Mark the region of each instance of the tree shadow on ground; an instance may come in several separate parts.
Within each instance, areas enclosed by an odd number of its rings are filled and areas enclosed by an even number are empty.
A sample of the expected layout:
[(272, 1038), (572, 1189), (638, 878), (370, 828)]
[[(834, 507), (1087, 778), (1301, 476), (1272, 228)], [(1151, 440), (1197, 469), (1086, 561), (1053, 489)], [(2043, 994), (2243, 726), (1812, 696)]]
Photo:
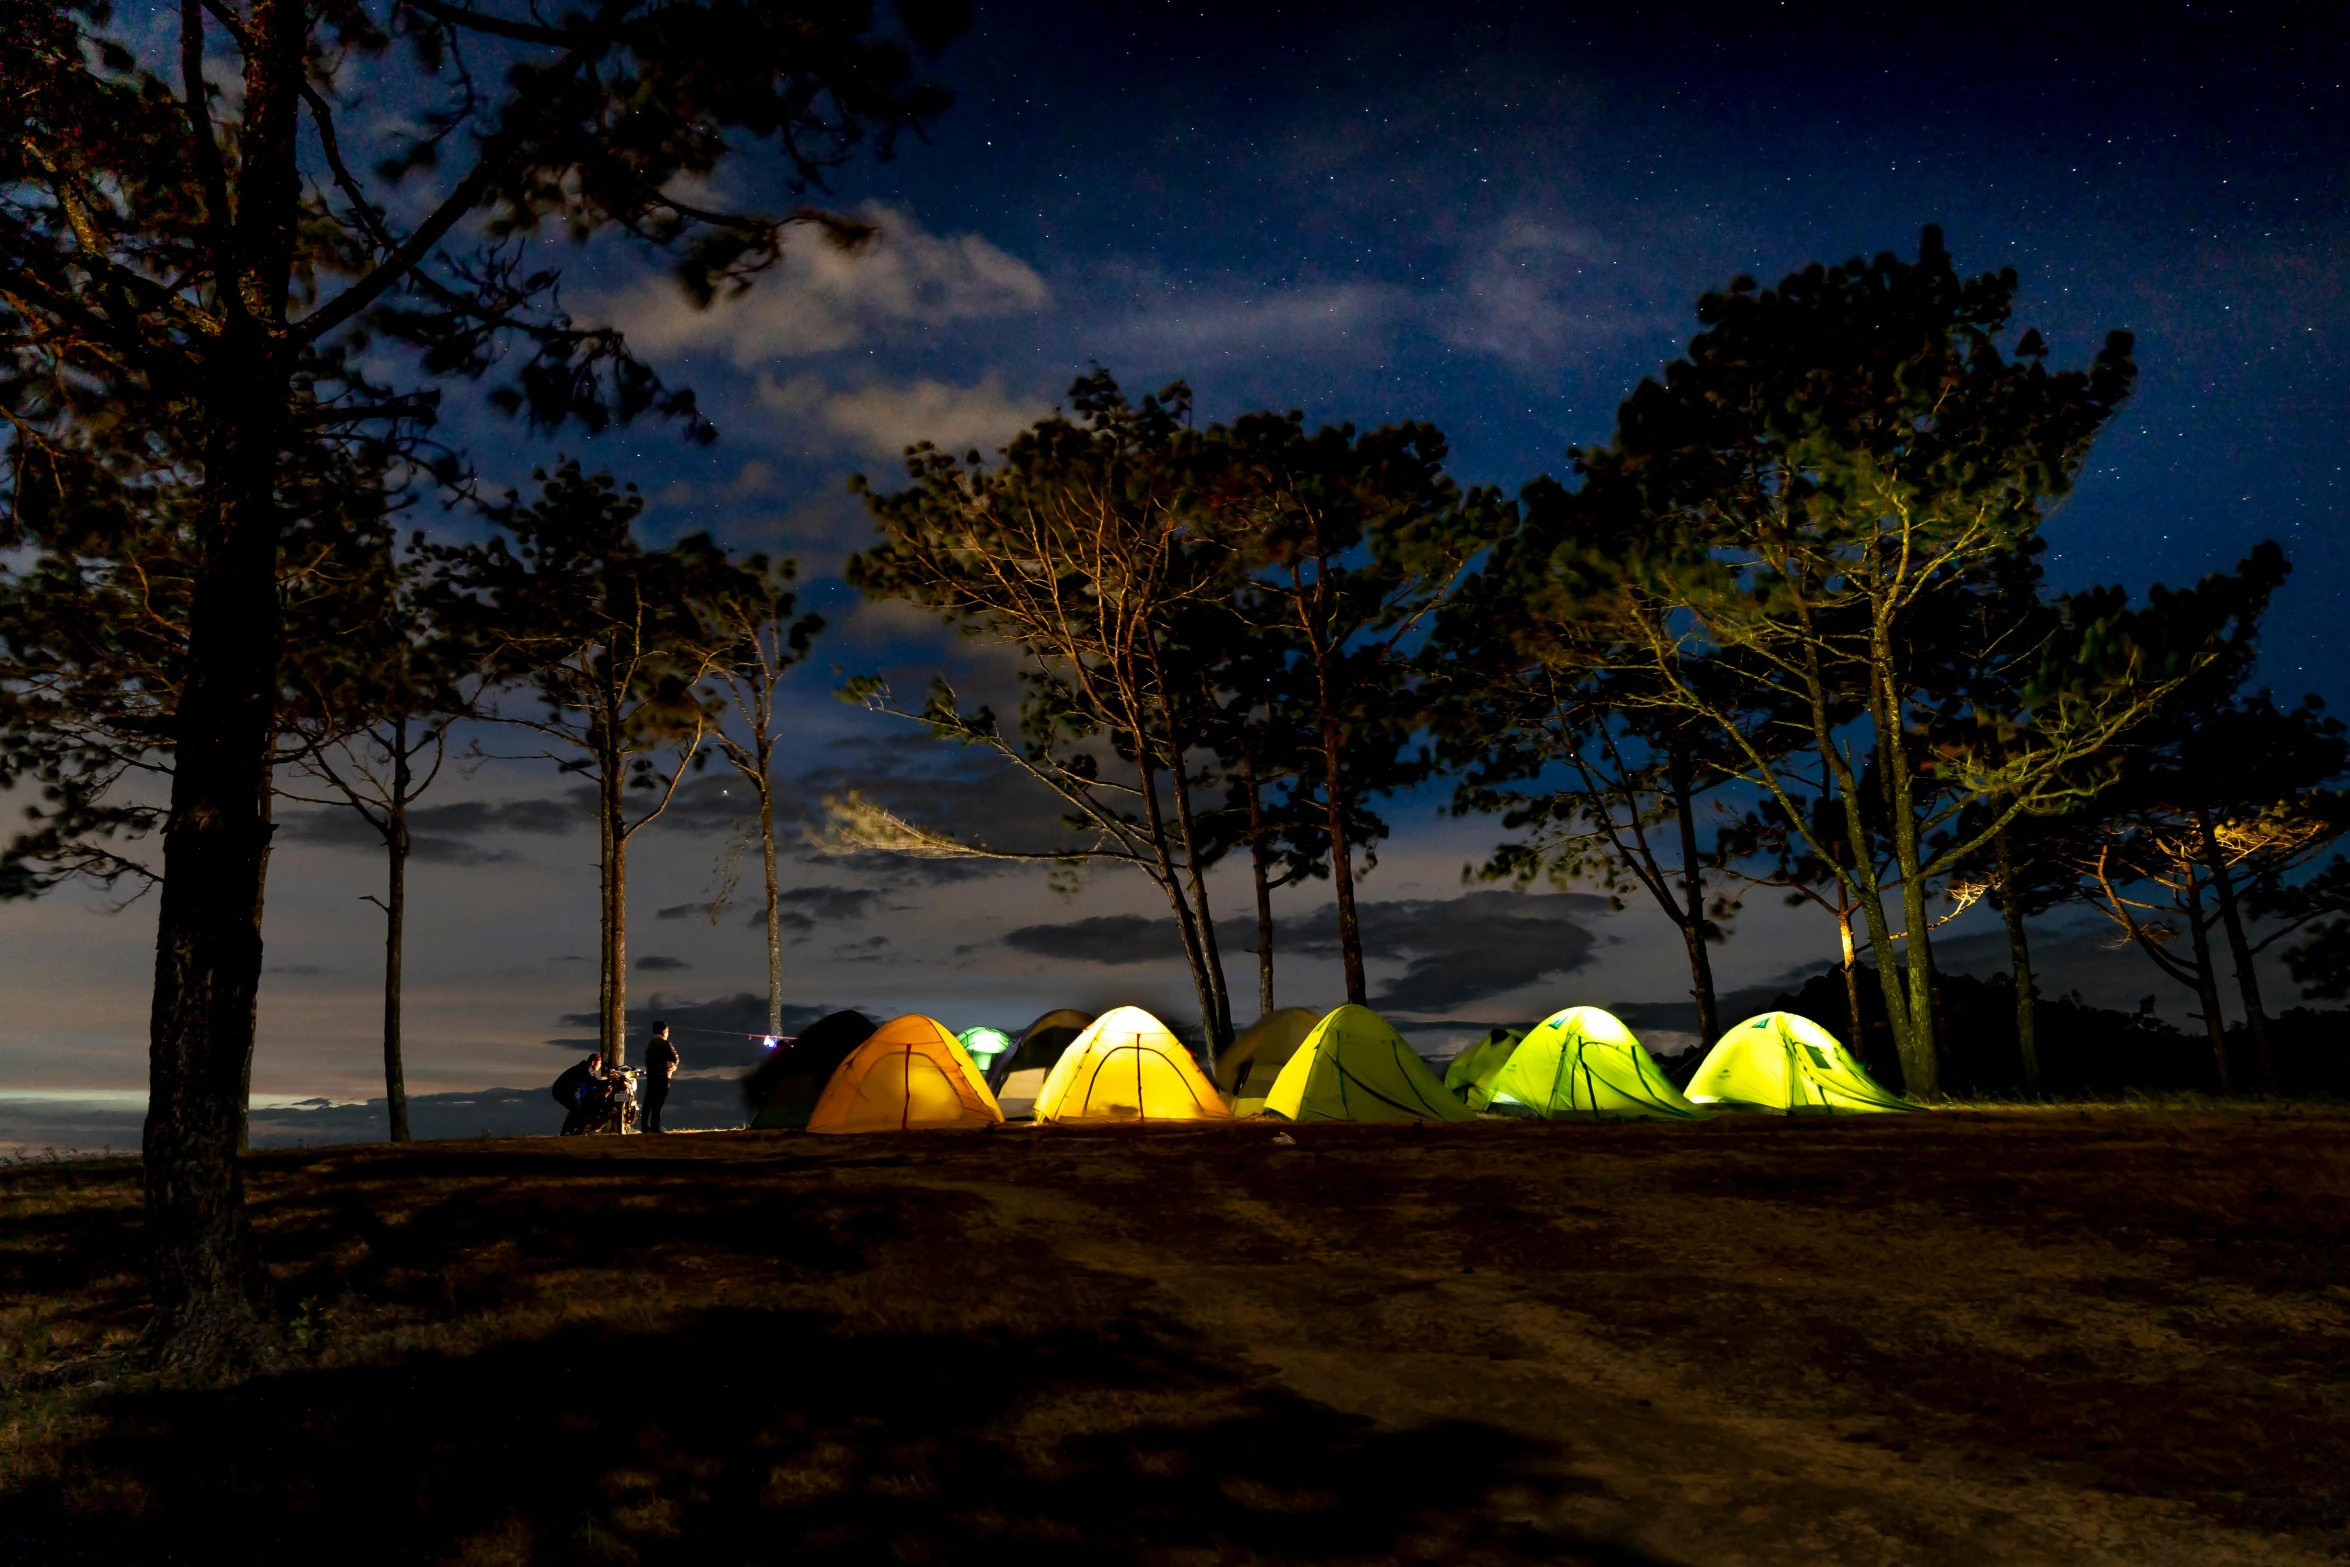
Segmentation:
[(0, 1501), (0, 1557), (57, 1564), (233, 1560), (246, 1563), (943, 1561), (1142, 1562), (1174, 1557), (1331, 1563), (1378, 1560), (1651, 1562), (1629, 1549), (1496, 1520), (1484, 1501), (1497, 1489), (1570, 1492), (1590, 1484), (1559, 1474), (1555, 1452), (1482, 1424), (1385, 1431), (1276, 1387), (1237, 1381), (1141, 1326), (1015, 1338), (844, 1331), (812, 1314), (716, 1309), (684, 1318), (666, 1333), (579, 1330), (455, 1359), (281, 1374), (227, 1389), (129, 1392), (105, 1400), (101, 1433), (66, 1456), (58, 1479)]

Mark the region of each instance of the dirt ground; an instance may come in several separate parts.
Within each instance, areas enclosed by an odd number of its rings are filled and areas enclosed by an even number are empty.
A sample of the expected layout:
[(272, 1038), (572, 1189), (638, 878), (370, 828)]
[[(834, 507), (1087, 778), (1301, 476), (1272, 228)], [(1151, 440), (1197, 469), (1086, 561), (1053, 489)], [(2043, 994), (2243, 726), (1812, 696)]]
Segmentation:
[(0, 1176), (0, 1561), (257, 1563), (1244, 1562), (1933, 1563), (2319, 1561), (2350, 1555), (2350, 1115), (2285, 1111), (2188, 1115), (2070, 1111), (1667, 1126), (1231, 1127), (1194, 1131), (1034, 1130), (838, 1139), (751, 1133), (334, 1149), (254, 1158), (253, 1203), (290, 1332), (286, 1367), (231, 1388), (166, 1387), (118, 1369), (139, 1317), (135, 1172), (124, 1164), (20, 1167)]

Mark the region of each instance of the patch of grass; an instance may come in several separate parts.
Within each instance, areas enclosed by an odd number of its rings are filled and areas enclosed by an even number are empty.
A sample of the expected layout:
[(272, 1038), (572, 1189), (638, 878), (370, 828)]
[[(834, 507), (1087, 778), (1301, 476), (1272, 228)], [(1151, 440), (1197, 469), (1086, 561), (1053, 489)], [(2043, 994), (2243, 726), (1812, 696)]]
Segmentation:
[[(169, 1561), (191, 1540), (236, 1540), (240, 1561), (671, 1562), (1025, 1556), (1081, 1561), (1838, 1559), (1896, 1540), (1921, 1560), (1960, 1551), (1979, 1516), (2061, 1541), (2087, 1516), (2112, 1549), (2168, 1546), (2183, 1504), (2216, 1526), (2323, 1536), (2350, 1516), (2338, 1455), (2350, 1444), (2350, 1116), (2322, 1108), (2069, 1107), (1908, 1117), (1425, 1128), (1242, 1125), (1189, 1133), (1065, 1130), (838, 1140), (759, 1134), (342, 1149), (254, 1156), (249, 1187), (290, 1356), (283, 1371), (228, 1388), (174, 1386), (121, 1369), (144, 1308), (132, 1166), (11, 1167), (0, 1186), (0, 1537), (22, 1561)], [(103, 1362), (76, 1387), (44, 1376)]]

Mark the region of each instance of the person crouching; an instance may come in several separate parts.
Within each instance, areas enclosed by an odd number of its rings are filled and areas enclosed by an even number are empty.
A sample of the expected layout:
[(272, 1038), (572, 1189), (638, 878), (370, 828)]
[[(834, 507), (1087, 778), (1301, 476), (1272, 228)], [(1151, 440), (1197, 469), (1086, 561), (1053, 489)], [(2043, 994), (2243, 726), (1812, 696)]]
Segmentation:
[(604, 1109), (610, 1086), (604, 1077), (603, 1058), (599, 1050), (569, 1068), (552, 1084), (551, 1095), (568, 1110), (560, 1135), (580, 1135), (596, 1122)]

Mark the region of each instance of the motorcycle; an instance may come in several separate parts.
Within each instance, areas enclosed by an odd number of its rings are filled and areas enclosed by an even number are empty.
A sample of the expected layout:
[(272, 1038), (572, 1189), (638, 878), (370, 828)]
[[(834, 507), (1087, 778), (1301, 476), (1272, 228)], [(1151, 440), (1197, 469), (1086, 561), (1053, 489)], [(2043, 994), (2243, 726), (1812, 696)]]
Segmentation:
[(603, 1102), (580, 1121), (576, 1129), (566, 1128), (567, 1135), (615, 1134), (632, 1135), (639, 1133), (642, 1068), (620, 1068), (606, 1072), (601, 1080), (604, 1085)]

